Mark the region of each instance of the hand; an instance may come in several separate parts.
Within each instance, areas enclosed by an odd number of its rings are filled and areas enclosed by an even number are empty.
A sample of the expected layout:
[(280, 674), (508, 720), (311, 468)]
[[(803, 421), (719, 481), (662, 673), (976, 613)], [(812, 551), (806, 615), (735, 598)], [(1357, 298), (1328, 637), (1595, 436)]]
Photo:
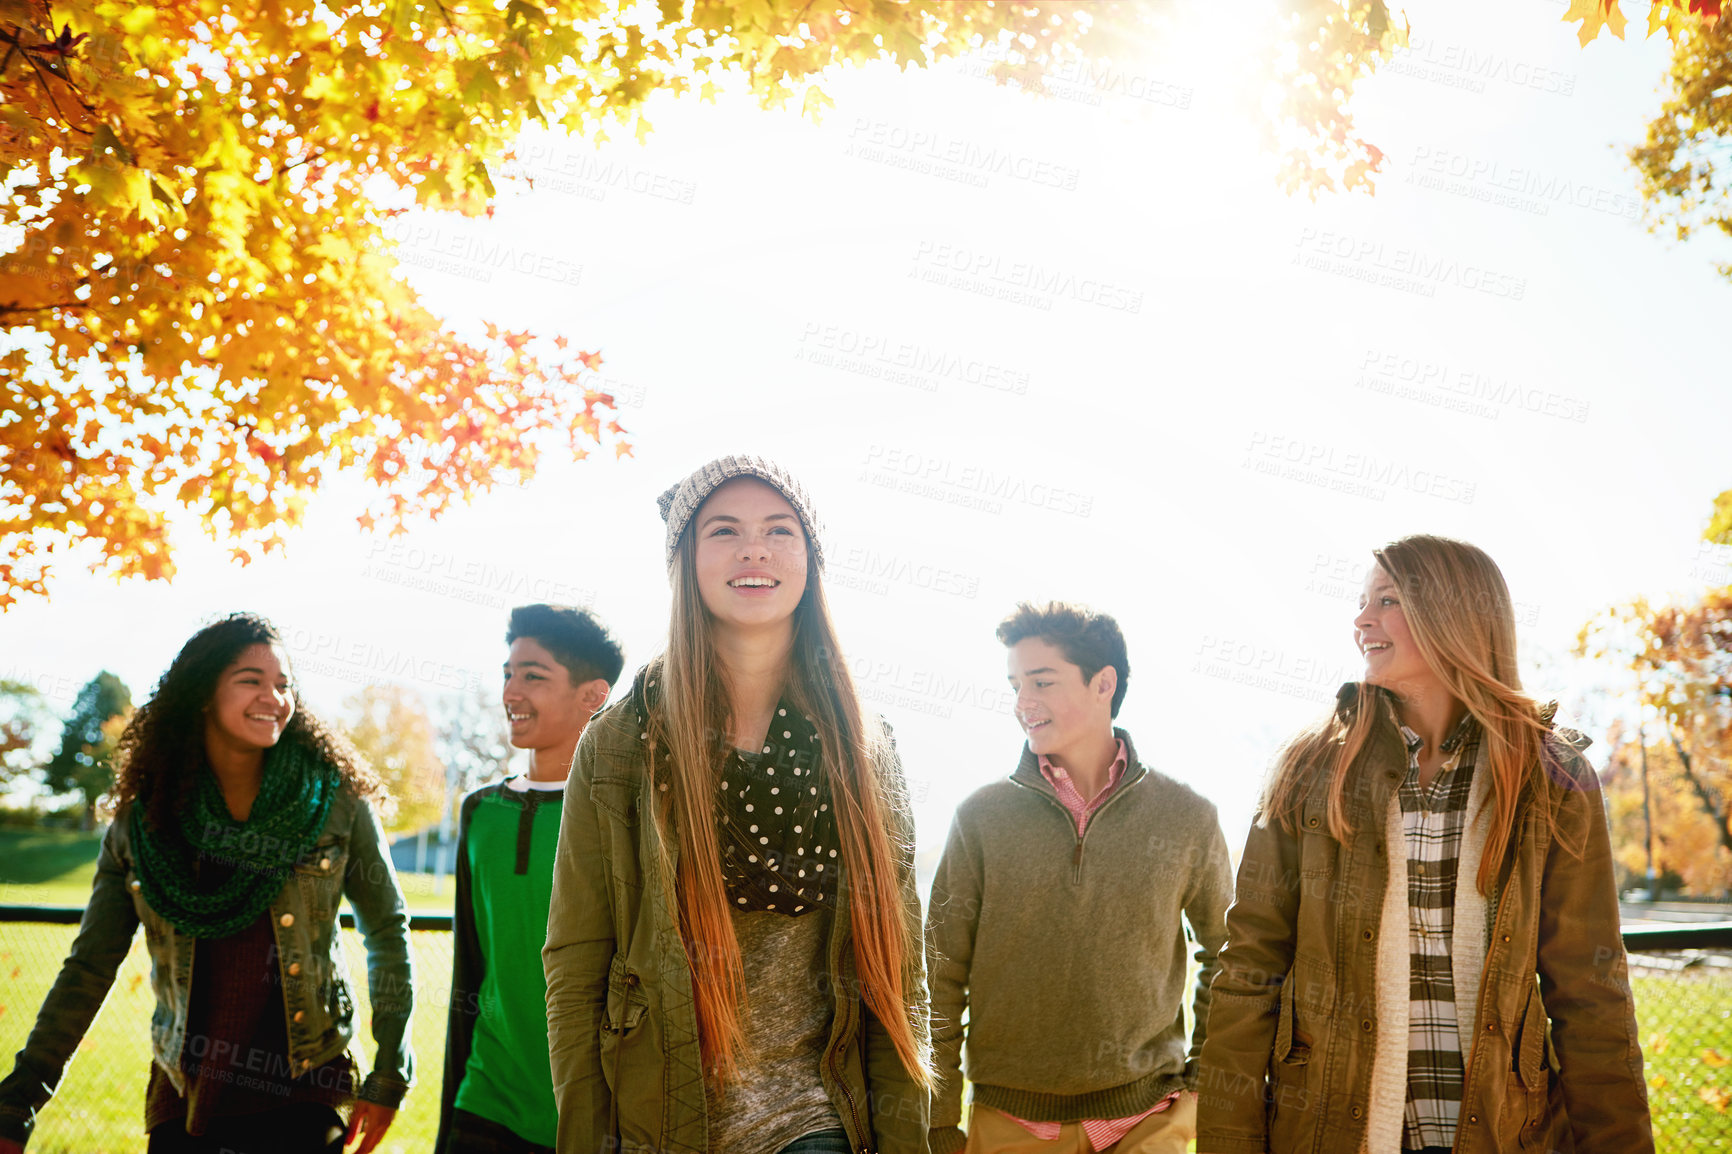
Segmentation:
[[(373, 1102), (357, 1099), (344, 1140), (345, 1149), (359, 1137), (361, 1143), (351, 1154), (370, 1154), (378, 1145), (393, 1122), (396, 1110)], [(0, 1154), (8, 1153), (0, 1148)]]

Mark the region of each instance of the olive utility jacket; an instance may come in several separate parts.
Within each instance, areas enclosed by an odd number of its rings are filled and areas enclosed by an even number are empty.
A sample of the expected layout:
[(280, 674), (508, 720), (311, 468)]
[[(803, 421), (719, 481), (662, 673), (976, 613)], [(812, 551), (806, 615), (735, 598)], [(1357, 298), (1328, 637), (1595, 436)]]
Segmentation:
[[(580, 740), (565, 795), (544, 958), (552, 1071), (559, 1116), (557, 1150), (562, 1154), (614, 1151), (641, 1154), (708, 1154), (706, 1094), (688, 959), (673, 913), (671, 875), (659, 863), (664, 852), (671, 872), (678, 845), (663, 847), (645, 797), (646, 743), (630, 701), (621, 701), (595, 717)], [(859, 999), (849, 927), (846, 872), (838, 887), (824, 979), (834, 996), (834, 1022), (821, 1064), (821, 1077), (856, 1154), (927, 1154), (928, 1095), (911, 1080), (884, 1029)], [(929, 1032), (919, 904), (912, 864), (914, 822), (900, 767), (892, 752), (877, 764), (901, 854), (899, 877), (910, 942), (903, 985), (920, 1000), (909, 1011), (922, 1050)]]
[[(354, 1035), (354, 1005), (337, 931), (339, 906), (345, 895), (354, 908), (367, 951), (371, 1026), (377, 1049), (375, 1065), (358, 1092), (360, 1098), (396, 1109), (414, 1078), (408, 1035), (413, 996), (407, 913), (378, 818), (370, 804), (344, 789), (333, 799), (326, 823), (313, 847), (297, 861), (280, 894), (268, 905), (287, 1018), (288, 1058), (297, 1072), (316, 1068), (346, 1051)], [(123, 814), (111, 823), (101, 845), (91, 896), (70, 951), (10, 1075), (0, 1085), (0, 1136), (23, 1144), (106, 997), (140, 923), (144, 926), (155, 1000), (150, 1029), (154, 1060), (180, 1093), (186, 1090), (180, 1060), (186, 1037), (196, 943), (149, 907), (141, 893)]]
[[(1394, 721), (1384, 719), (1349, 770), (1345, 796), (1352, 835), (1343, 843), (1330, 836), (1326, 814), (1327, 774), (1317, 773), (1302, 803), (1297, 837), (1274, 821), (1253, 827), (1246, 841), (1202, 1059), (1198, 1150), (1207, 1154), (1353, 1154), (1364, 1147), (1376, 1040), (1376, 942), (1388, 872), (1383, 816), (1408, 762)], [(1588, 739), (1561, 729), (1548, 739), (1550, 765), (1542, 804), (1550, 811), (1555, 837), (1529, 791), (1516, 818), (1516, 834), (1500, 865), (1487, 919), (1488, 941), (1473, 1038), (1463, 1040), (1465, 1076), (1454, 1154), (1574, 1151), (1578, 1154), (1653, 1154), (1653, 1140), (1614, 887), (1607, 821), (1596, 773), (1579, 752)], [(1458, 885), (1474, 885), (1479, 862), (1462, 861)]]

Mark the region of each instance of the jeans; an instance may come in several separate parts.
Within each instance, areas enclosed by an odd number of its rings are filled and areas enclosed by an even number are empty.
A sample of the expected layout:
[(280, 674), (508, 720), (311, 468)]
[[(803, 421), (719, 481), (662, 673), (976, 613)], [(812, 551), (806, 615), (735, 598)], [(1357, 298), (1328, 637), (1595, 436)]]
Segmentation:
[(833, 1129), (807, 1134), (797, 1139), (791, 1144), (783, 1148), (780, 1154), (854, 1154), (845, 1131), (841, 1129)]
[(454, 1109), (445, 1144), (436, 1154), (554, 1154), (552, 1147), (537, 1145), (523, 1138), (504, 1125), (465, 1110)]
[(341, 1154), (346, 1127), (340, 1115), (331, 1107), (316, 1103), (298, 1103), (268, 1111), (214, 1119), (204, 1135), (187, 1135), (182, 1118), (158, 1124), (149, 1134), (148, 1154)]

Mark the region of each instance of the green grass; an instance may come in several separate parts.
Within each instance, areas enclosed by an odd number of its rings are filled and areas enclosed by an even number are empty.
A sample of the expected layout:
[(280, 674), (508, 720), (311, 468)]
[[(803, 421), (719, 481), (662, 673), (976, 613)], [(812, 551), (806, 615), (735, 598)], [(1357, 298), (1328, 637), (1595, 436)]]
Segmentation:
[[(140, 934), (120, 970), (109, 997), (71, 1063), (59, 1091), (43, 1111), (29, 1147), (32, 1154), (138, 1154), (144, 1150), (143, 1103), (151, 1058), (148, 1025), (153, 1002), (148, 961)], [(412, 933), (417, 997), (411, 1036), (418, 1063), (417, 1083), (379, 1148), (385, 1154), (421, 1154), (431, 1148), (437, 1128), (439, 1090), (451, 966), (450, 934), (442, 932)], [(77, 929), (73, 926), (8, 923), (0, 943), (0, 1047), (1, 1056), (21, 1049)], [(370, 1070), (373, 1052), (366, 993), (364, 952), (357, 934), (344, 933), (344, 948), (357, 996), (357, 1059), (363, 1073)]]
[[(101, 840), (98, 834), (73, 831), (0, 829), (0, 904), (27, 904), (84, 906), (88, 900)], [(412, 912), (448, 913), (452, 910), (454, 883), (449, 875), (441, 880), (436, 891), (433, 875), (403, 873), (398, 876), (409, 908)]]
[(100, 845), (98, 834), (61, 830), (0, 829), (0, 904), (86, 905)]
[(1638, 976), (1632, 980), (1658, 1154), (1726, 1149), (1732, 1142), (1732, 978), (1722, 970), (1718, 975), (1688, 971), (1678, 975)]
[[(118, 974), (112, 992), (69, 1067), (59, 1091), (44, 1110), (29, 1148), (33, 1154), (130, 1154), (144, 1150), (143, 1103), (150, 1062), (148, 1024), (153, 1002), (148, 961), (140, 934)], [(412, 933), (418, 999), (411, 1034), (418, 1061), (417, 1083), (379, 1149), (386, 1154), (419, 1154), (431, 1148), (437, 1127), (439, 1085), (451, 969), (450, 935), (442, 932)], [(80, 832), (0, 829), (0, 904), (84, 906), (88, 900), (100, 844), (100, 835)], [(21, 1048), (75, 934), (77, 926), (10, 923), (0, 932), (0, 1060), (9, 1071), (9, 1056)], [(363, 1074), (370, 1069), (373, 1049), (368, 1022), (364, 951), (353, 931), (343, 934), (350, 975), (357, 994), (358, 1058)], [(448, 914), (452, 907), (454, 883), (447, 876), (436, 893), (431, 875), (399, 875), (411, 911)]]

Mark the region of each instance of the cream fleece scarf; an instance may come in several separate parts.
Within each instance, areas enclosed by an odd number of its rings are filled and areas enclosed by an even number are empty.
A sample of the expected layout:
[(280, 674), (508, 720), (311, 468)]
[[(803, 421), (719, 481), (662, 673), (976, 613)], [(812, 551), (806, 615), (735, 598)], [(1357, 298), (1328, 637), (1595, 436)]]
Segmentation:
[[(1398, 791), (1391, 791), (1387, 810), (1385, 836), (1389, 862), (1388, 881), (1381, 912), (1375, 988), (1377, 1027), (1366, 1135), (1361, 1154), (1397, 1154), (1401, 1149), (1406, 1092), (1411, 982), (1410, 927), (1405, 833)], [(1476, 889), (1477, 871), (1486, 849), (1490, 820), (1490, 773), (1481, 765), (1475, 766), (1460, 850), (1451, 948), (1453, 986), (1464, 1067), (1472, 1049), (1485, 955), (1489, 950), (1488, 900)]]

